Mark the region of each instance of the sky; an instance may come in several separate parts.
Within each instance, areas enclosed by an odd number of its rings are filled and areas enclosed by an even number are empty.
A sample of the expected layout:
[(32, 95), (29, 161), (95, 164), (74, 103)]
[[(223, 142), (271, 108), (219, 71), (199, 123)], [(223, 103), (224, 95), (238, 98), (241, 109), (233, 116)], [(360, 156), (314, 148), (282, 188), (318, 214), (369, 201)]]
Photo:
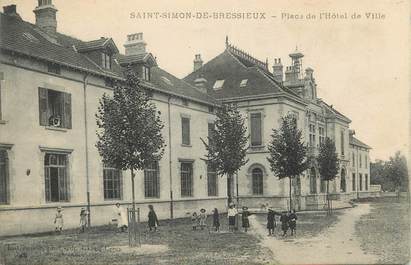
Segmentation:
[[(350, 128), (355, 130), (356, 137), (372, 147), (370, 155), (372, 161), (376, 159), (387, 159), (398, 150), (408, 155), (410, 110), (409, 77), (410, 47), (409, 43), (410, 7), (409, 1), (365, 0), (350, 0), (340, 1), (322, 0), (298, 1), (282, 0), (270, 1), (221, 0), (201, 1), (197, 0), (161, 1), (121, 0), (52, 0), (57, 10), (58, 31), (83, 40), (91, 40), (103, 37), (112, 37), (122, 54), (127, 34), (143, 32), (148, 50), (155, 56), (160, 67), (181, 78), (192, 71), (194, 55), (200, 53), (205, 63), (225, 50), (225, 39), (227, 35), (230, 42), (255, 57), (263, 61), (268, 60), (271, 68), (274, 58), (281, 58), (286, 67), (290, 62), (289, 54), (297, 48), (304, 54), (303, 67), (312, 67), (318, 87), (317, 95), (351, 119)], [(18, 12), (24, 20), (35, 23), (33, 10), (37, 4), (37, 0), (2, 0), (2, 6), (16, 3)], [(150, 12), (154, 17), (157, 13), (166, 15), (156, 19), (141, 18)], [(176, 13), (180, 14), (178, 19), (166, 18)], [(234, 18), (234, 14), (241, 14), (242, 19)], [(224, 17), (215, 13), (223, 13)], [(246, 13), (251, 13), (249, 19)], [(188, 18), (187, 11), (192, 17)], [(205, 13), (209, 18), (205, 19)]]

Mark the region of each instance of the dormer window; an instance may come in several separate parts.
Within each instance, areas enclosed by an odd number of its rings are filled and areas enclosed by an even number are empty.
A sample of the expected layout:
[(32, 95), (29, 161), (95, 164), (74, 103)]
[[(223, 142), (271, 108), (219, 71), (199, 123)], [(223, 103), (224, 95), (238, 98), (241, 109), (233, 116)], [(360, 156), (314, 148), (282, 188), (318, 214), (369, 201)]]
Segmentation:
[(216, 80), (213, 87), (214, 90), (218, 90), (222, 88), (225, 80)]
[(150, 81), (150, 68), (146, 66), (143, 66), (143, 80), (148, 81)]
[(107, 69), (111, 69), (111, 56), (105, 53), (102, 53), (102, 64), (103, 68)]
[(247, 85), (248, 79), (243, 79), (240, 84), (240, 87), (245, 87)]

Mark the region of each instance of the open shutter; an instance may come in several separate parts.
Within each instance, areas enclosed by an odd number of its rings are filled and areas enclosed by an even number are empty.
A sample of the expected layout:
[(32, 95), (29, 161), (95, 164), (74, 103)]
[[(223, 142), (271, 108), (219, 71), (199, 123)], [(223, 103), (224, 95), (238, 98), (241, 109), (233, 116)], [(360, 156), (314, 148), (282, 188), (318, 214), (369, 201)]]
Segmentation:
[(38, 89), (39, 93), (39, 122), (41, 126), (47, 126), (48, 124), (48, 117), (47, 113), (48, 105), (47, 99), (48, 101), (48, 93), (46, 88), (39, 87)]
[(262, 144), (261, 129), (261, 113), (252, 113), (251, 116), (251, 145), (254, 146), (258, 146)]
[(66, 128), (71, 129), (72, 127), (72, 117), (71, 98), (71, 94), (69, 93), (64, 93), (64, 118), (63, 126)]

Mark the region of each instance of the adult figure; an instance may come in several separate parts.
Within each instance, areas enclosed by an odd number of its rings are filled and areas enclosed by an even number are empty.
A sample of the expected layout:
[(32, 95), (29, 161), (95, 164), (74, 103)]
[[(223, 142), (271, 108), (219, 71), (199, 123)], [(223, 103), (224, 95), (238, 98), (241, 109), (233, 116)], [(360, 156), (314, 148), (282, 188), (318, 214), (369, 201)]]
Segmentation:
[(236, 217), (238, 213), (234, 203), (230, 203), (229, 206), (228, 213), (227, 213), (229, 221), (229, 232), (234, 232), (235, 227), (236, 223)]
[(274, 208), (269, 207), (268, 209), (267, 218), (267, 222), (268, 236), (274, 236), (274, 230), (276, 225), (275, 218), (275, 213), (273, 209)]
[(117, 202), (115, 207), (115, 211), (117, 218), (117, 225), (118, 229), (122, 232), (125, 232), (128, 226), (128, 222), (127, 213), (125, 208), (121, 206), (119, 202)]
[(288, 229), (288, 219), (287, 212), (285, 211), (283, 211), (280, 218), (281, 226), (283, 232), (283, 236), (286, 236)]

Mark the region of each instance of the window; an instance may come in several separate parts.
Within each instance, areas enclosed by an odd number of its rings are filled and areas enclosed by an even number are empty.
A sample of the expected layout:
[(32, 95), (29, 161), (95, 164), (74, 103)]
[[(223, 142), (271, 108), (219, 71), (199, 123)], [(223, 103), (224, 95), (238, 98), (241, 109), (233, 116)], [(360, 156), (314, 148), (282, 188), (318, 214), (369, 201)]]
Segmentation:
[(45, 174), (45, 190), (46, 202), (54, 202), (69, 201), (69, 187), (68, 164), (67, 154), (46, 153), (44, 162)]
[(143, 80), (148, 81), (150, 81), (151, 80), (150, 75), (150, 68), (146, 66), (143, 66)]
[(342, 129), (341, 134), (341, 138), (340, 136), (341, 140), (341, 155), (344, 156), (344, 149), (345, 145), (344, 140), (344, 132)]
[(315, 141), (316, 135), (316, 131), (315, 124), (310, 124), (309, 127), (309, 142), (310, 146), (314, 147), (315, 145), (316, 139)]
[(9, 185), (8, 166), (8, 155), (6, 150), (4, 149), (0, 149), (0, 204), (8, 204), (9, 202)]
[(61, 67), (57, 64), (52, 63), (48, 63), (48, 72), (56, 74), (61, 74)]
[(365, 153), (364, 157), (365, 161), (364, 163), (364, 167), (367, 168), (368, 161), (367, 160), (367, 156)]
[(103, 68), (107, 69), (111, 69), (111, 56), (105, 53), (102, 53), (102, 64)]
[(252, 189), (253, 195), (263, 195), (263, 171), (259, 168), (254, 168), (252, 171)]
[(315, 169), (313, 168), (311, 168), (310, 173), (310, 194), (315, 194), (317, 193), (316, 174)]
[(321, 145), (325, 140), (325, 129), (323, 127), (319, 127), (319, 144)]
[(342, 169), (341, 171), (340, 186), (340, 192), (346, 192), (346, 173), (345, 169)]
[(145, 197), (148, 198), (159, 198), (160, 196), (160, 190), (159, 185), (160, 187), (159, 175), (160, 177), (159, 170), (159, 161), (155, 161), (151, 163), (144, 169), (144, 177)]
[(208, 196), (217, 196), (218, 194), (218, 182), (217, 175), (215, 167), (208, 163), (207, 166), (207, 182), (208, 192)]
[(190, 145), (190, 119), (186, 117), (182, 117), (181, 119), (182, 129), (182, 144), (185, 145)]
[(104, 193), (104, 199), (107, 200), (121, 200), (122, 198), (122, 171), (118, 169), (109, 167), (104, 167), (103, 170)]
[(355, 167), (355, 155), (356, 154), (352, 153), (352, 166)]
[(359, 166), (361, 169), (362, 165), (362, 156), (363, 155), (359, 154)]
[(368, 190), (368, 174), (365, 174), (365, 190)]
[(362, 191), (363, 190), (362, 179), (362, 174), (359, 174), (359, 190)]
[(65, 128), (72, 129), (71, 108), (71, 94), (57, 91), (39, 87), (39, 120), (41, 126), (49, 126)]
[(213, 87), (214, 90), (217, 90), (222, 88), (225, 80), (216, 80)]
[(181, 196), (184, 197), (189, 197), (193, 196), (193, 163), (191, 162), (182, 162), (180, 166), (182, 168), (180, 169), (181, 175)]
[(2, 109), (1, 100), (2, 102), (1, 95), (2, 91), (1, 86), (1, 81), (4, 80), (4, 73), (2, 72), (0, 72), (0, 122), (2, 119)]
[(320, 191), (321, 193), (325, 193), (326, 191), (326, 189), (327, 181), (323, 180), (321, 180), (320, 185)]
[(249, 79), (243, 79), (240, 84), (241, 89), (242, 87), (246, 87), (248, 80)]
[(251, 127), (251, 146), (261, 146), (262, 144), (262, 126), (261, 113), (251, 113), (250, 116), (251, 123), (250, 121)]
[(352, 173), (352, 191), (355, 191), (356, 189), (356, 174), (354, 173)]

